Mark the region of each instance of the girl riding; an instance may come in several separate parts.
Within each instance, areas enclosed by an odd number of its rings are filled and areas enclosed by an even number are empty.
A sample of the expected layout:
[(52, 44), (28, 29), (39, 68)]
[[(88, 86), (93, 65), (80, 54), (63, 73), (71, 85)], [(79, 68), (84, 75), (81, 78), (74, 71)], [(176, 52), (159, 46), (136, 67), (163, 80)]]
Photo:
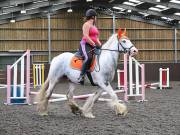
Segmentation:
[(96, 26), (95, 27), (97, 13), (96, 12), (94, 9), (90, 9), (86, 11), (86, 19), (85, 23), (84, 23), (82, 28), (83, 32), (83, 37), (80, 43), (80, 50), (82, 53), (84, 57), (84, 59), (81, 72), (79, 77), (78, 79), (81, 84), (84, 82), (84, 76), (86, 72), (90, 66), (93, 58), (94, 53), (93, 49), (96, 47), (100, 47), (101, 46), (101, 42), (99, 40), (99, 32)]

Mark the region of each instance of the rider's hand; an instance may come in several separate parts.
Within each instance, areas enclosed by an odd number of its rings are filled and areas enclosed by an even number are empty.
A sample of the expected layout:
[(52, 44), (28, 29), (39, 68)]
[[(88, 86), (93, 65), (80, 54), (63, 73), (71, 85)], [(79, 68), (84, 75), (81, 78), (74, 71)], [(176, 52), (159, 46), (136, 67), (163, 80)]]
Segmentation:
[(94, 47), (96, 47), (96, 44), (93, 42), (91, 45)]
[(96, 45), (96, 49), (100, 49), (101, 47), (102, 46)]

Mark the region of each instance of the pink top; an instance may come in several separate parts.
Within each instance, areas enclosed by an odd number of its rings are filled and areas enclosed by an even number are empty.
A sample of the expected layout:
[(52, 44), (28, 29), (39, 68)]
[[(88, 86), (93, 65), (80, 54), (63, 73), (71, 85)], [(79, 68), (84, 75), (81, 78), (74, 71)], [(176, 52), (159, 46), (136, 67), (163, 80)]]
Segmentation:
[[(90, 28), (89, 31), (89, 36), (94, 43), (96, 44), (97, 43), (97, 39), (99, 35), (99, 32), (96, 26), (94, 26)], [(84, 37), (83, 36), (82, 40), (86, 41), (88, 40)]]

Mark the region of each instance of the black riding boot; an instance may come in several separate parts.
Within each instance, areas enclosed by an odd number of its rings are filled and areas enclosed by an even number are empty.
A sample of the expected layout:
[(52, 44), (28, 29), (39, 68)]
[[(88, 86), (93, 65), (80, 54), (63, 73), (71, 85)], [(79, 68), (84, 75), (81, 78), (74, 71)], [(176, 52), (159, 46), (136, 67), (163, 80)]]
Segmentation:
[(78, 79), (80, 84), (84, 85), (84, 76), (86, 72), (86, 63), (83, 63), (82, 68), (80, 75)]
[(90, 72), (86, 72), (88, 78), (92, 86), (97, 86), (99, 85), (95, 84), (93, 80)]

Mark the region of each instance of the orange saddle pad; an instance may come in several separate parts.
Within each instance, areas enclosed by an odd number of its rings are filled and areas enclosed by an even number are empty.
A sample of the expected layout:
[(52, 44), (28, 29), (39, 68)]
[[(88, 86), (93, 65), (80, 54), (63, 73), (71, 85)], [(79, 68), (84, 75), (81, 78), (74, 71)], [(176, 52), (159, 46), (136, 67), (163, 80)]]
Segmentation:
[[(83, 60), (82, 59), (75, 56), (71, 59), (71, 61), (70, 65), (73, 69), (80, 70), (82, 69)], [(90, 68), (91, 73), (93, 71), (95, 66), (96, 60), (94, 57)]]

